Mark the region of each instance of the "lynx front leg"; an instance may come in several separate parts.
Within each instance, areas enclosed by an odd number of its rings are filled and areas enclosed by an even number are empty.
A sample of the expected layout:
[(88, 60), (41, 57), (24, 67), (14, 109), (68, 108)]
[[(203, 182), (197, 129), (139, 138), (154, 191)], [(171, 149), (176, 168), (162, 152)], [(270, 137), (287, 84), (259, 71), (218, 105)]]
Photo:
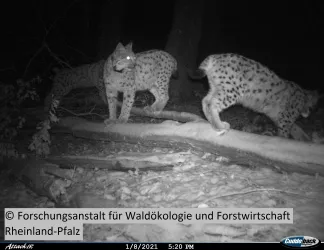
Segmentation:
[(278, 114), (278, 118), (274, 120), (278, 128), (278, 136), (286, 138), (289, 138), (291, 131), (292, 127), (299, 115), (297, 112), (292, 113), (287, 110), (283, 111), (285, 112), (281, 112)]
[(120, 123), (125, 123), (128, 121), (132, 107), (134, 102), (135, 96), (135, 91), (125, 91), (123, 94), (123, 102), (121, 112), (118, 121)]
[(103, 79), (100, 79), (95, 85), (96, 89), (97, 87), (98, 93), (103, 102), (107, 105), (108, 105), (107, 100), (106, 87), (104, 83)]
[(207, 95), (202, 101), (203, 111), (206, 117), (211, 124), (214, 129), (220, 134), (218, 135), (223, 135), (227, 133), (228, 132), (230, 128), (230, 124), (221, 120), (219, 116), (219, 112), (221, 111), (220, 106), (216, 98), (211, 98)]
[(282, 124), (278, 125), (278, 136), (286, 138), (289, 138), (290, 132), (292, 125), (293, 124)]
[(301, 128), (295, 123), (294, 123), (291, 128), (290, 133), (291, 137), (296, 140), (301, 141), (312, 141), (311, 137), (307, 134), (306, 135), (305, 131)]
[(168, 90), (166, 89), (158, 89), (155, 87), (154, 87), (149, 91), (153, 94), (155, 98), (155, 102), (150, 106), (145, 107), (144, 110), (148, 112), (161, 112), (165, 107), (169, 99)]
[(116, 123), (117, 117), (116, 119), (117, 105), (116, 107), (118, 93), (117, 91), (113, 91), (109, 90), (106, 89), (106, 93), (108, 105), (109, 113), (109, 119), (106, 119), (104, 122), (106, 125)]

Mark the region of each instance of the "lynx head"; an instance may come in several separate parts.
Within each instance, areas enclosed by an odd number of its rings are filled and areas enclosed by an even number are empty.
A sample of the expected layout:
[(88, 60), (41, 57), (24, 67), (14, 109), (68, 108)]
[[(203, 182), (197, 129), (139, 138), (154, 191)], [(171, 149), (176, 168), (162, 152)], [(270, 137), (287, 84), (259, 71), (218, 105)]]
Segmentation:
[(130, 43), (125, 46), (124, 46), (120, 43), (119, 42), (111, 57), (113, 67), (114, 71), (116, 71), (120, 72), (124, 70), (129, 70), (133, 69), (135, 65), (136, 57), (133, 51), (132, 50), (132, 42), (130, 42)]
[(305, 118), (307, 118), (310, 114), (313, 109), (315, 109), (316, 106), (319, 100), (320, 99), (324, 96), (322, 95), (320, 95), (317, 90), (308, 90), (307, 92), (306, 90), (305, 103), (303, 110), (302, 108), (301, 115)]

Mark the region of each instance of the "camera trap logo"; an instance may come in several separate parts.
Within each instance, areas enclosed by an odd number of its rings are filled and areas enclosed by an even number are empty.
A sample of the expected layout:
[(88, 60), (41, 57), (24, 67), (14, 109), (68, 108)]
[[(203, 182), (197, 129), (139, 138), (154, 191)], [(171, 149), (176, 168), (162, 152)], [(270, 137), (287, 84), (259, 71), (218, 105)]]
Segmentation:
[(289, 236), (291, 237), (287, 237), (281, 240), (280, 243), (281, 244), (286, 247), (291, 248), (309, 248), (318, 246), (321, 242), (319, 239), (309, 236)]

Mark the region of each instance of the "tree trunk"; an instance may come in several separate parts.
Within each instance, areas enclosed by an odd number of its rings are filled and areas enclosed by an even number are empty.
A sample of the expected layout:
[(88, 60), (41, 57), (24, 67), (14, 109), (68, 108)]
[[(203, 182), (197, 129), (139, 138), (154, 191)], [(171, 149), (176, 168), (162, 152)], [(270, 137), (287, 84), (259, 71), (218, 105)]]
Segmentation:
[(102, 5), (101, 20), (101, 34), (99, 35), (98, 48), (97, 58), (98, 60), (102, 59), (106, 59), (112, 52), (120, 40), (122, 33), (122, 22), (126, 12), (125, 9), (125, 0), (105, 0)]
[(172, 27), (165, 50), (171, 54), (177, 59), (178, 65), (178, 79), (174, 80), (170, 86), (170, 96), (173, 101), (180, 100), (185, 100), (192, 96), (190, 87), (188, 86), (190, 83), (187, 76), (187, 72), (186, 68), (196, 68), (196, 61), (198, 53), (198, 47), (201, 35), (202, 19), (204, 8), (204, 0), (199, 1), (197, 0), (177, 0), (174, 7), (174, 19)]

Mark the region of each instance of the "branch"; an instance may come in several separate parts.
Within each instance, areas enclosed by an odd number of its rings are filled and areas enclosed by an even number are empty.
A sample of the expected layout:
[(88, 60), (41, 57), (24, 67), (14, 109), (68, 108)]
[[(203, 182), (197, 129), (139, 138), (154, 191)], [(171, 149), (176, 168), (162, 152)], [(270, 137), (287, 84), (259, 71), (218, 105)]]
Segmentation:
[(73, 115), (78, 117), (83, 116), (92, 115), (96, 115), (103, 119), (106, 119), (106, 117), (96, 113), (91, 112), (95, 109), (96, 106), (94, 106), (89, 112), (83, 113), (76, 113), (70, 110), (66, 109), (62, 107), (59, 107), (59, 109), (63, 110)]
[(47, 44), (43, 45), (45, 46), (51, 56), (58, 62), (62, 65), (64, 65), (66, 67), (71, 69), (72, 67), (69, 63), (65, 62), (62, 60), (53, 52), (52, 51)]
[(29, 67), (33, 61), (41, 52), (44, 48), (44, 43), (36, 52), (31, 58), (28, 63), (23, 74), (23, 76), (25, 76)]
[(10, 67), (0, 69), (0, 72), (9, 71), (16, 71), (16, 69), (12, 66)]
[(27, 72), (28, 69), (35, 58), (41, 53), (44, 48), (46, 48), (55, 59), (64, 64), (69, 66), (70, 67), (69, 65), (58, 58), (50, 49), (46, 42), (46, 39), (48, 35), (55, 26), (57, 24), (58, 20), (62, 18), (67, 12), (78, 0), (75, 0), (66, 8), (63, 15), (57, 17), (50, 26), (49, 30), (48, 28), (47, 30), (46, 27), (44, 27), (45, 31), (45, 35), (44, 35), (41, 47), (39, 48), (29, 61), (27, 65), (23, 74), (23, 76), (25, 76)]

